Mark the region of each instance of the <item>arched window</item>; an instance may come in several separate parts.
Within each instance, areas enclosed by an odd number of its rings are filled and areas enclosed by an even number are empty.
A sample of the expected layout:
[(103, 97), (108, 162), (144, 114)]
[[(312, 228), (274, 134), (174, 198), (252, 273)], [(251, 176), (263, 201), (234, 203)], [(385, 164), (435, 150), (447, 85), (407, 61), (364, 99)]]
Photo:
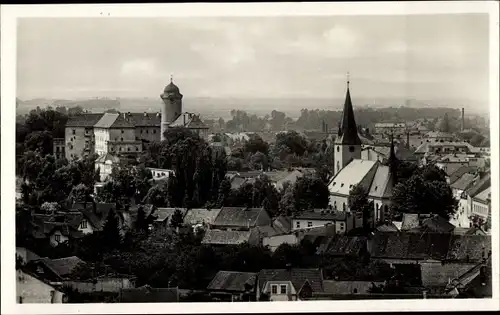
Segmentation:
[(338, 160), (337, 162), (337, 170), (341, 169), (340, 168), (340, 164)]
[(343, 211), (346, 211), (346, 205), (347, 204), (343, 203)]
[(341, 151), (340, 150), (340, 146), (337, 146), (337, 152)]

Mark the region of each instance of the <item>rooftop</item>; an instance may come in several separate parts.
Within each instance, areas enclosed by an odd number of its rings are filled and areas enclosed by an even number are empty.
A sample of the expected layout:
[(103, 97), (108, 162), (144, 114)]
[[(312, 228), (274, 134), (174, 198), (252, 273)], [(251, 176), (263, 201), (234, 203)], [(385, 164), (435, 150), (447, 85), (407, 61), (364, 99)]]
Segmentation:
[(237, 231), (215, 230), (207, 230), (202, 241), (202, 244), (223, 245), (236, 245), (244, 243), (249, 241), (251, 235), (251, 231)]
[(347, 212), (339, 211), (335, 211), (324, 209), (326, 210), (316, 209), (318, 210), (310, 211), (305, 211), (299, 214), (294, 216), (293, 219), (304, 220), (310, 219), (311, 220), (315, 220), (336, 221), (345, 221), (347, 218), (348, 214)]
[(255, 226), (259, 217), (264, 210), (263, 208), (255, 208), (233, 207), (222, 207), (219, 213), (215, 219), (213, 224), (217, 226), (230, 226), (247, 227), (251, 227)]
[(70, 116), (67, 122), (66, 123), (66, 127), (92, 127), (100, 120), (103, 115), (102, 113), (85, 113), (78, 115)]
[(262, 290), (265, 284), (270, 281), (291, 281), (296, 291), (300, 291), (300, 290), (304, 285), (307, 281), (311, 286), (313, 292), (323, 292), (323, 280), (322, 273), (320, 269), (306, 269), (292, 268), (290, 269), (264, 269), (259, 272), (258, 276), (259, 290)]
[(247, 291), (247, 287), (251, 288), (255, 287), (257, 274), (248, 272), (228, 271), (219, 271), (210, 283), (207, 288), (208, 290), (217, 291), (243, 292)]
[(335, 176), (331, 181), (329, 185), (329, 189), (330, 193), (342, 194), (343, 195), (348, 195), (353, 186), (361, 182), (362, 180), (373, 168), (378, 166), (378, 162), (374, 161), (354, 159)]

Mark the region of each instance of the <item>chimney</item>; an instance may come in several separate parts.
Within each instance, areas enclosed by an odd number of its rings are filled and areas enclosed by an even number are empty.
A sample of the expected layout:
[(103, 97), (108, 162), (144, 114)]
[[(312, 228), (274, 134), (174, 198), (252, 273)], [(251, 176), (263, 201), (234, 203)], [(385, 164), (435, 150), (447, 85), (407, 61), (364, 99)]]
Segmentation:
[(461, 111), (461, 131), (463, 132), (465, 128), (464, 129), (465, 125), (464, 127), (465, 124), (464, 113), (464, 108), (462, 108)]

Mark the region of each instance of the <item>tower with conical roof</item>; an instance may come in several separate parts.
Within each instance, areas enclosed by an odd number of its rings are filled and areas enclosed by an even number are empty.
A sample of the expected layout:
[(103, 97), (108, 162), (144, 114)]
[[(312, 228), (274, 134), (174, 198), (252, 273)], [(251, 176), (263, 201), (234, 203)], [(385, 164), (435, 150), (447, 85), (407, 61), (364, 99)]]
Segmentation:
[(341, 122), (339, 129), (338, 135), (335, 141), (335, 163), (334, 174), (336, 174), (354, 159), (361, 159), (361, 141), (359, 137), (354, 115), (354, 112), (350, 95), (349, 78), (347, 80), (347, 89)]
[(182, 100), (183, 96), (180, 92), (179, 88), (173, 83), (173, 79), (171, 75), (170, 79), (170, 83), (165, 87), (164, 91), (161, 95), (163, 102), (161, 113), (161, 140), (165, 140), (164, 134), (167, 129), (169, 124), (171, 123), (181, 115), (182, 111)]

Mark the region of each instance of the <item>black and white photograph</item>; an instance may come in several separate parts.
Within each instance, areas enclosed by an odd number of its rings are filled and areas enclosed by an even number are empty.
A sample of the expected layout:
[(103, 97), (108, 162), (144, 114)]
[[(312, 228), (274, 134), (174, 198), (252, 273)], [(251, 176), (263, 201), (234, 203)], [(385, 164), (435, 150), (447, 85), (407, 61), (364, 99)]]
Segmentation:
[[(292, 310), (303, 302), (335, 309), (338, 302), (377, 304), (437, 302), (452, 309), (456, 303), (498, 308), (498, 33), (498, 6), (486, 1), (468, 12), (452, 2), (435, 14), (411, 8), (411, 4), (380, 4), (372, 15), (358, 3), (331, 4), (322, 11), (320, 4), (299, 4), (285, 14), (266, 14), (266, 4), (228, 4), (228, 14), (223, 13), (224, 4), (191, 5), (198, 14), (173, 14), (190, 5), (157, 5), (164, 13), (142, 15), (147, 5), (119, 12), (119, 4), (80, 12), (75, 4), (66, 16), (54, 7), (14, 14), (13, 8), (2, 6), (2, 296), (9, 290), (9, 312), (21, 312), (26, 304), (92, 305), (97, 303), (119, 305), (124, 313), (136, 302), (148, 308), (165, 302), (179, 310), (195, 302), (199, 312), (217, 307), (238, 312), (280, 305)], [(308, 15), (306, 5), (318, 9)]]

